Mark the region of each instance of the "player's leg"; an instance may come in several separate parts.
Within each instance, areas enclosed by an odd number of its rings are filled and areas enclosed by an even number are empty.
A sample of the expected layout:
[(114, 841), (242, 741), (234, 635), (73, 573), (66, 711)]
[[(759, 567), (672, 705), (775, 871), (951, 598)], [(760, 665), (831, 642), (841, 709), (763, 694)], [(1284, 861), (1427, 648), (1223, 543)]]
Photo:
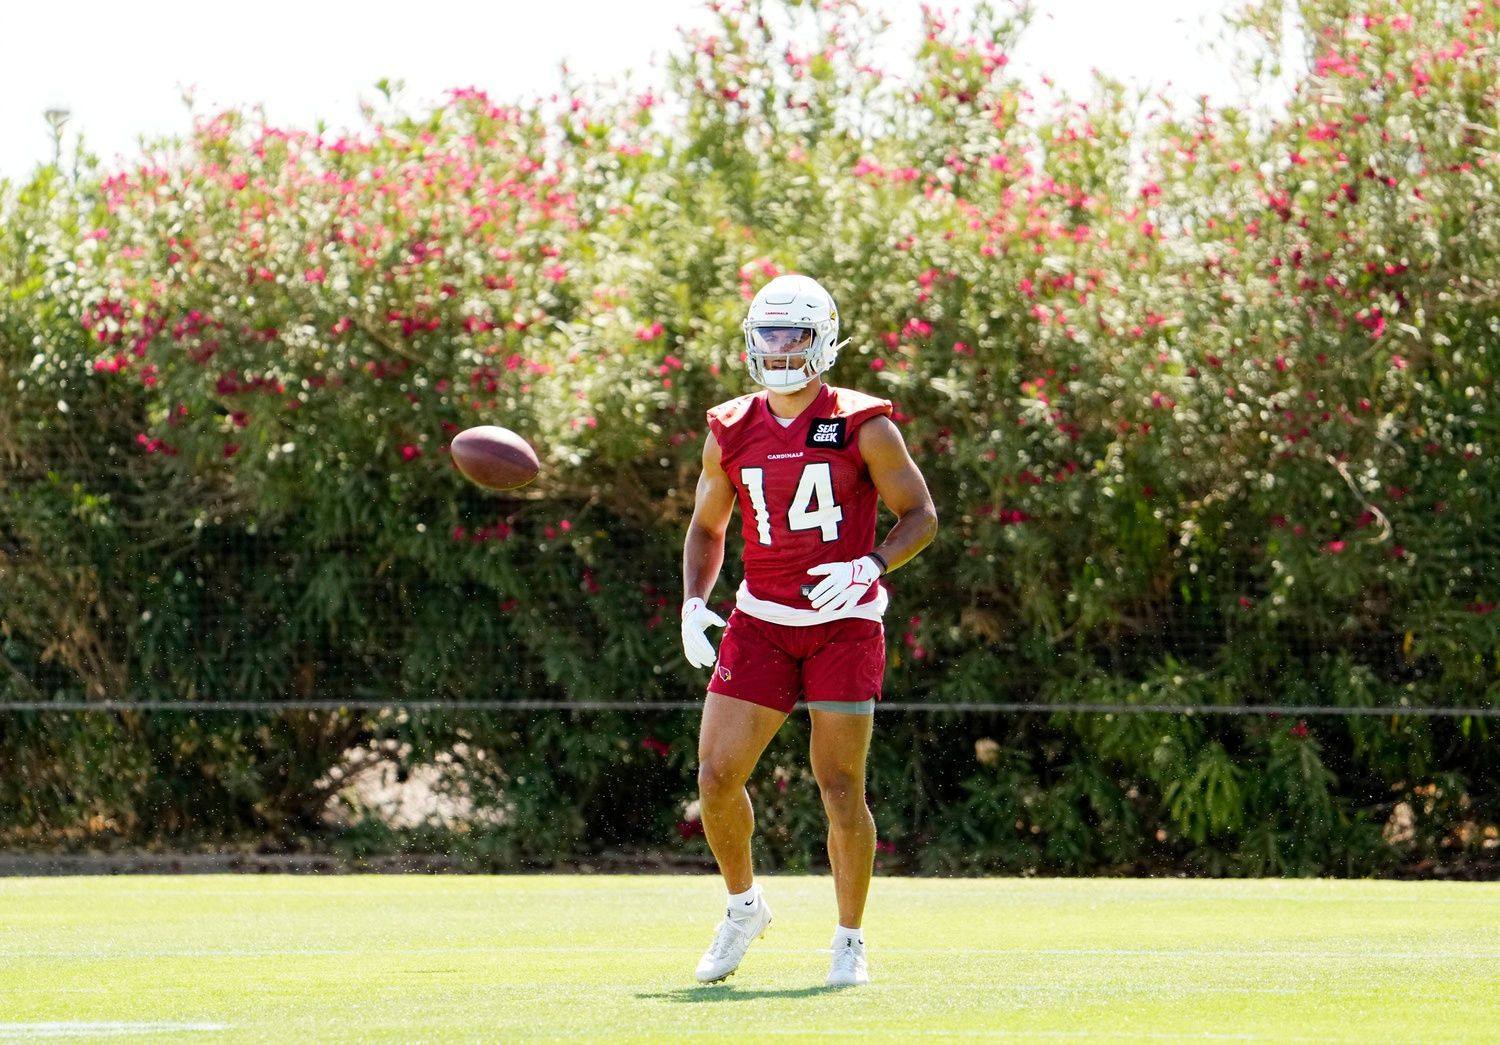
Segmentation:
[(863, 702), (853, 705), (825, 705), (839, 710), (822, 710), (809, 706), (812, 723), (811, 762), (829, 822), (828, 849), (840, 919), (831, 944), (832, 958), (826, 982), (832, 986), (851, 986), (870, 982), (862, 922), (873, 869), (876, 835), (875, 825), (865, 797), (865, 771), (873, 724), (873, 706), (864, 713), (844, 709), (868, 707)]
[(695, 974), (700, 983), (716, 983), (735, 973), (752, 941), (763, 935), (772, 920), (771, 910), (754, 880), (750, 846), (754, 823), (753, 811), (745, 785), (761, 753), (786, 717), (785, 712), (715, 692), (707, 693), (699, 744), (699, 780), (700, 814), (706, 836), (728, 890), (725, 915), (710, 946), (700, 959)]
[(762, 752), (786, 718), (785, 712), (715, 692), (707, 693), (699, 741), (699, 770), (698, 774), (700, 813), (706, 836), (730, 895), (747, 891), (754, 882), (750, 848), (754, 819), (746, 784)]
[(866, 801), (865, 782), (866, 763), (873, 727), (873, 714), (813, 709), (809, 711), (812, 720), (811, 763), (829, 822), (828, 848), (838, 905), (840, 925), (853, 930), (861, 926), (872, 873), (876, 838), (875, 825)]
[(761, 754), (796, 702), (797, 664), (776, 642), (774, 632), (736, 611), (723, 637), (703, 713), (699, 747), (699, 785), (700, 813), (705, 833), (729, 892), (726, 915), (695, 973), (700, 982), (718, 982), (735, 972), (751, 942), (763, 934), (771, 920), (771, 911), (754, 880), (750, 846), (754, 823), (753, 812), (745, 785)]
[(869, 982), (862, 922), (872, 874), (876, 839), (875, 825), (866, 800), (866, 766), (873, 730), (873, 711), (882, 685), (885, 661), (883, 629), (877, 621), (847, 620), (828, 625), (820, 635), (808, 637), (818, 643), (803, 661), (803, 676), (812, 727), (810, 760), (829, 822), (828, 848), (840, 919), (833, 940), (833, 958), (827, 982), (831, 985), (851, 985)]

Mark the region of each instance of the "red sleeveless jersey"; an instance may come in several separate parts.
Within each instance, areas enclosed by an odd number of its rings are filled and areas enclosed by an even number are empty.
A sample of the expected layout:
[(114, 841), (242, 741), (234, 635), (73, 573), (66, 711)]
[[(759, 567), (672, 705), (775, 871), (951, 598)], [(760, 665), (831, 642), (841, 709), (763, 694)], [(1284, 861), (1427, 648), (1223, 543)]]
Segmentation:
[[(869, 418), (893, 413), (890, 401), (825, 384), (811, 404), (786, 428), (770, 413), (765, 392), (743, 396), (710, 409), (707, 423), (722, 451), (722, 466), (736, 492), (742, 524), (745, 577), (740, 599), (741, 608), (754, 613), (744, 596), (776, 605), (799, 617), (824, 616), (813, 610), (805, 594), (823, 578), (805, 572), (815, 564), (856, 560), (875, 548), (878, 494), (858, 449), (858, 427)], [(856, 611), (886, 598), (879, 583), (872, 586)]]

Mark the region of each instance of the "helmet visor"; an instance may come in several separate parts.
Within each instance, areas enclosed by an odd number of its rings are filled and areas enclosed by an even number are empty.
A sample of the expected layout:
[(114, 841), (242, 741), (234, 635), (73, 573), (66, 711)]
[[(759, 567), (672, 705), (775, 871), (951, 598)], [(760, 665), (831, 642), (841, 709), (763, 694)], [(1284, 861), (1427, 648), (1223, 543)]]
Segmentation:
[(748, 346), (753, 354), (758, 357), (766, 369), (800, 369), (805, 365), (807, 353), (812, 346), (814, 335), (811, 329), (798, 326), (757, 326), (749, 329)]

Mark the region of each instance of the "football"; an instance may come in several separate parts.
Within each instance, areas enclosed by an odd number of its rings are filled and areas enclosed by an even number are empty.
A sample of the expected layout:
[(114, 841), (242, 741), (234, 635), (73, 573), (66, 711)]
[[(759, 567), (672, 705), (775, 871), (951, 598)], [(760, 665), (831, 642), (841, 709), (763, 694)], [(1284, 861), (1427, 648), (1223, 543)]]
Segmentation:
[(474, 483), (492, 490), (511, 490), (527, 484), (537, 476), (540, 468), (539, 458), (533, 448), (519, 435), (503, 427), (486, 425), (473, 427), (460, 432), (452, 441), (450, 450), (453, 461), (464, 476)]

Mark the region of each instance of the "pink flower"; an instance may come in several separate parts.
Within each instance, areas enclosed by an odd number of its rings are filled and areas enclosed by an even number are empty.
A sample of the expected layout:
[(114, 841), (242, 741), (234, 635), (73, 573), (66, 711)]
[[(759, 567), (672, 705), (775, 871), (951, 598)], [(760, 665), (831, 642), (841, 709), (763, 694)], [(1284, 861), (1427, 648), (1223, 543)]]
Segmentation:
[(1345, 550), (1346, 542), (1342, 540), (1329, 541), (1325, 546), (1325, 551), (1331, 554), (1340, 554)]
[(405, 461), (411, 461), (422, 456), (422, 451), (419, 447), (412, 445), (406, 445), (402, 447), (402, 456)]
[[(1378, 338), (1382, 336), (1386, 328), (1386, 321), (1380, 309), (1362, 310), (1356, 317), (1358, 321), (1368, 330), (1373, 338)], [(1406, 363), (1397, 356), (1393, 356), (1393, 363), (1399, 368), (1403, 368)]]

